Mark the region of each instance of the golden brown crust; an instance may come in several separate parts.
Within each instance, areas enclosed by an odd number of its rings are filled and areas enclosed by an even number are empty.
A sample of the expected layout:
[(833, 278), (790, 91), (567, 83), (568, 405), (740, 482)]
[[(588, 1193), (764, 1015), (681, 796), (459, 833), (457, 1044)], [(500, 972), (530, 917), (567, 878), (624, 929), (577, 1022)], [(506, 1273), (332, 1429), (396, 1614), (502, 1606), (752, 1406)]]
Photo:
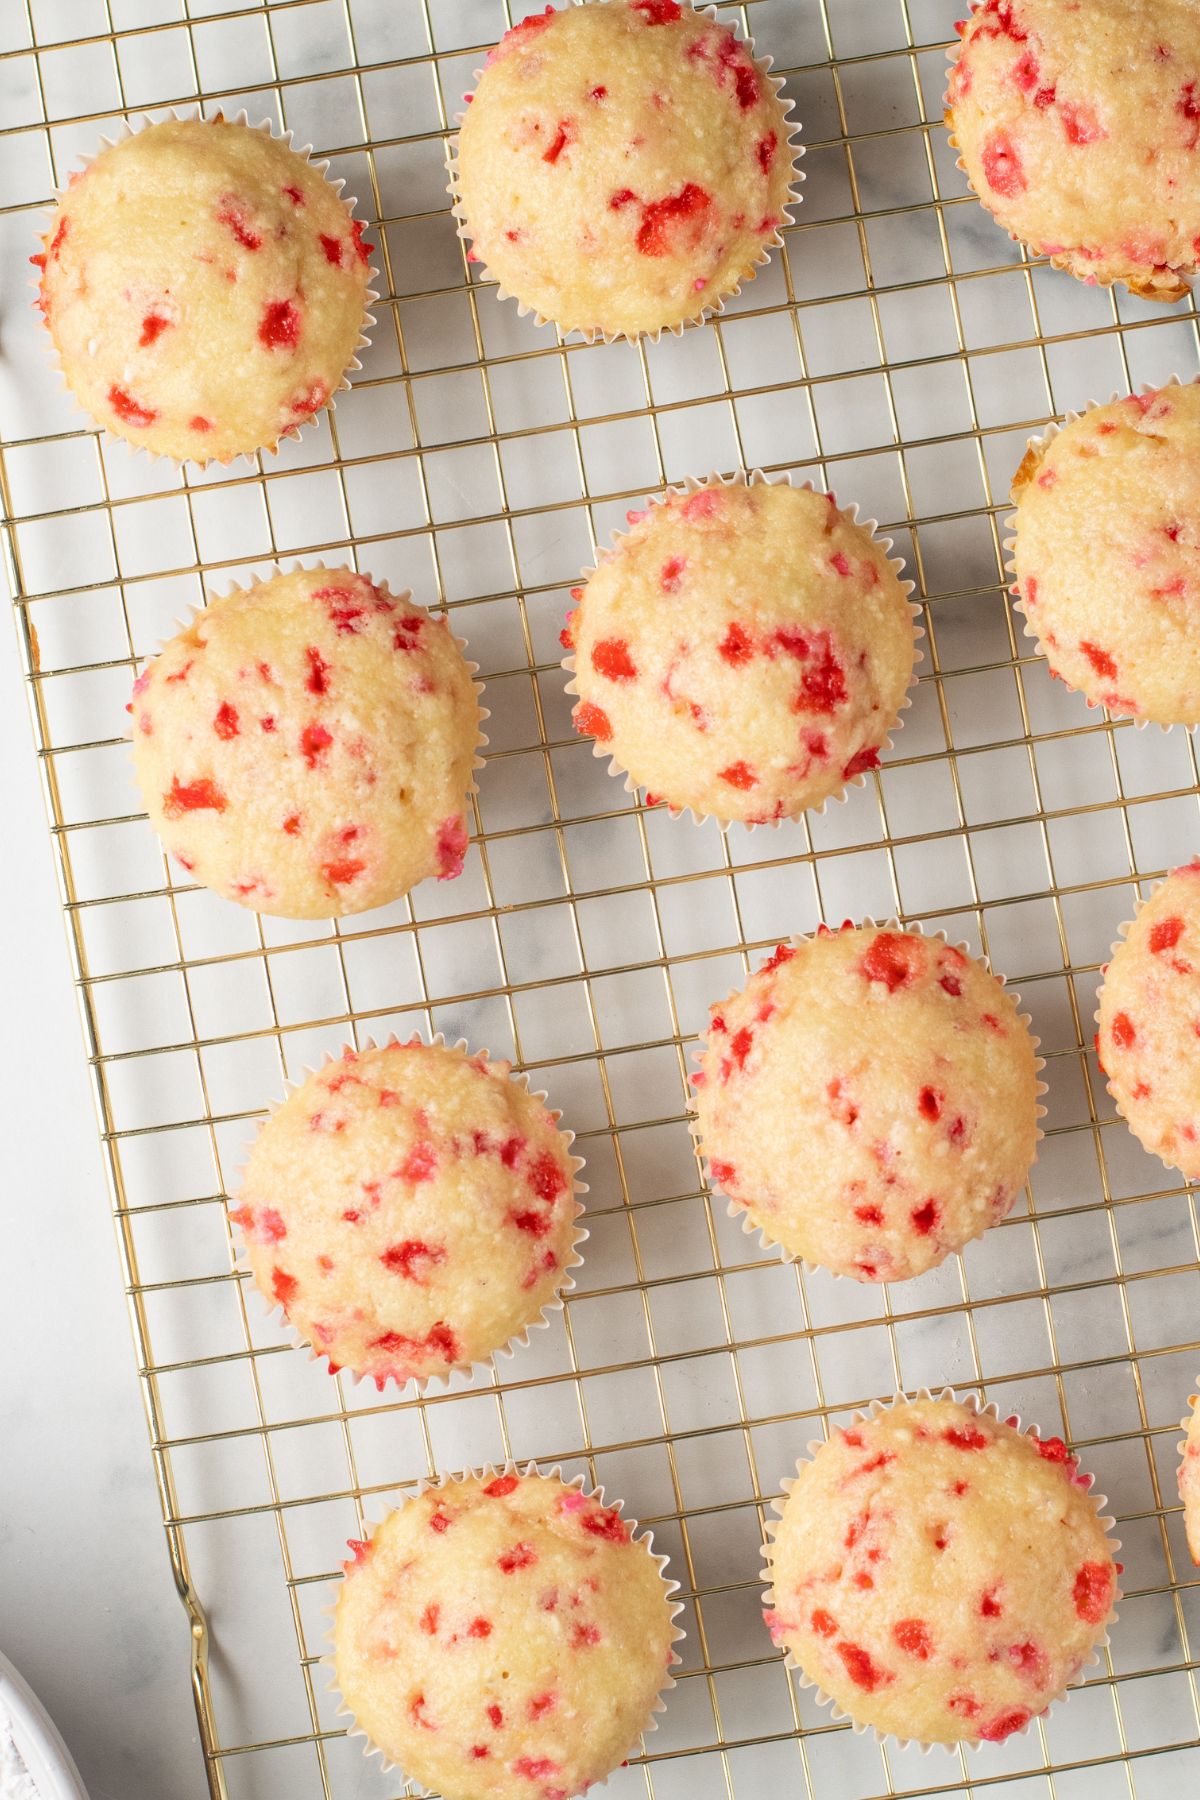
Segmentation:
[(1010, 491), (1012, 500), (1016, 503), (1025, 489), (1035, 477), (1045, 453), (1045, 444), (1036, 440), (1030, 443), (1018, 468), (1013, 477)]

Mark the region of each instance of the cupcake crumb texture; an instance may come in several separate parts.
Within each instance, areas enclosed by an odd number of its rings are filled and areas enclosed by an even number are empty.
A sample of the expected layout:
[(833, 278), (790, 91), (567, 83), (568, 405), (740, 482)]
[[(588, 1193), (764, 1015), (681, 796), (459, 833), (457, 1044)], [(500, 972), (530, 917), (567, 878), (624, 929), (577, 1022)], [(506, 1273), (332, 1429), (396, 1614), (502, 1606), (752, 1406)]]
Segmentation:
[(897, 1405), (834, 1433), (799, 1470), (768, 1553), (773, 1597), (764, 1617), (775, 1642), (785, 1647), (810, 1679), (857, 1723), (923, 1743), (999, 1742), (1027, 1725), (1073, 1682), (1104, 1638), (1115, 1600), (1118, 1569), (1089, 1491), (1090, 1484), (1060, 1438), (1041, 1439), (950, 1399), (924, 1399)]
[(416, 1040), (345, 1054), (306, 1079), (266, 1122), (251, 1152), (233, 1220), (240, 1229), (256, 1285), (331, 1366), (371, 1377), (379, 1389), (485, 1359), (538, 1319), (566, 1281), (578, 1238), (573, 1156), (555, 1115), (510, 1074), (511, 1064)]
[(667, 1586), (646, 1542), (633, 1539), (618, 1510), (551, 1475), (506, 1473), (457, 1479), (415, 1497), (389, 1515), (365, 1544), (355, 1544), (337, 1604), (334, 1637), (338, 1688), (358, 1724), (404, 1775), (453, 1800), (565, 1800), (606, 1777), (632, 1749), (668, 1679), (675, 1631)]
[(466, 807), (480, 735), (480, 711), (472, 676), (445, 622), (347, 568), (296, 570), (213, 600), (138, 675), (130, 708), (135, 769), (152, 824), (175, 859), (207, 887), (256, 911), (292, 918), (330, 918), (390, 903), (429, 875), (448, 880), (461, 872), (468, 842)]
[(219, 119), (158, 122), (103, 150), (63, 193), (35, 263), (41, 267), (39, 302), (68, 384), (87, 412), (116, 435), (157, 453), (203, 463), (274, 446), (324, 407), (352, 361), (364, 327), (370, 246), (335, 188), (303, 157), (261, 130)]
[(465, 115), (458, 140), (457, 183), (460, 209), (472, 254), (509, 294), (566, 330), (633, 336), (696, 320), (750, 276), (782, 225), (795, 171), (784, 104), (731, 29), (675, 0), (594, 0), (591, 4), (535, 13), (511, 29), (490, 54)]
[(1200, 724), (1200, 647), (1194, 627), (1194, 609), (1200, 593), (1200, 384), (1166, 386), (1091, 409), (1042, 444), (1032, 444), (1013, 482), (1016, 512), (1015, 573), (1028, 627), (1055, 675), (1111, 711), (1159, 723)]
[(982, 0), (958, 26), (962, 39), (949, 79), (946, 114), (974, 192), (1011, 235), (1089, 284), (1122, 282), (1144, 297), (1167, 302), (1185, 297), (1200, 251), (1200, 14), (1191, 0), (1013, 0)]
[(698, 1131), (712, 1179), (767, 1237), (795, 1256), (862, 1281), (896, 1281), (924, 1273), (1008, 1213), (1034, 1159), (1037, 1136), (1037, 1062), (1035, 1044), (1013, 998), (983, 965), (938, 939), (848, 924), (792, 946), (782, 945), (744, 988), (713, 1008), (696, 1082)]
[(1193, 1562), (1200, 1567), (1200, 1397), (1192, 1396), (1190, 1403), (1192, 1409), (1187, 1422), (1185, 1442), (1182, 1447), (1182, 1458), (1179, 1474), (1179, 1491), (1182, 1502), (1187, 1543)]
[(645, 511), (628, 514), (630, 527), (578, 591), (562, 640), (574, 657), (575, 723), (657, 800), (725, 821), (771, 823), (819, 805), (878, 763), (911, 679), (916, 647), (910, 605), (882, 545), (825, 494), (764, 481), (726, 485), (715, 478), (687, 493), (672, 491)]
[(1139, 910), (1125, 938), (1117, 945), (1100, 987), (1096, 1047), (1109, 1090), (1122, 1116), (1143, 1147), (1192, 1179), (1200, 1176), (1200, 1059), (1197, 1042), (1200, 1031), (1200, 864), (1198, 860), (1169, 874)]

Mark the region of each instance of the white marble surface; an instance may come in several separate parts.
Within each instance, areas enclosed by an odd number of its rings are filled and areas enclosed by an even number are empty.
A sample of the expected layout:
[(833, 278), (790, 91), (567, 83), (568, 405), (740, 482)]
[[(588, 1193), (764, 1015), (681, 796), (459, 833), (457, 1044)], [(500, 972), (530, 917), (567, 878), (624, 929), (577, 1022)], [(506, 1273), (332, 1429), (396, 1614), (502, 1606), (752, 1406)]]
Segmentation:
[(4, 1247), (0, 1261), (6, 1341), (0, 1384), (0, 1647), (20, 1668), (63, 1731), (93, 1800), (195, 1800), (206, 1791), (188, 1681), (187, 1622), (175, 1594), (163, 1537), (72, 986), (14, 633), (8, 617), (0, 634), (0, 766), (4, 771), (4, 845), (11, 877), (0, 900), (0, 929), (9, 951), (0, 970), (0, 1088), (6, 1107), (0, 1198)]
[[(488, 682), (493, 756), (480, 786), (489, 875), (475, 846), (464, 879), (415, 898), (424, 988), (415, 980), (404, 910), (345, 931), (349, 1002), (372, 1031), (438, 1029), (531, 1061), (578, 1133), (589, 1164), (591, 1241), (567, 1315), (533, 1340), (503, 1392), (470, 1391), (426, 1410), (345, 1385), (345, 1430), (322, 1368), (295, 1354), (260, 1306), (247, 1313), (302, 1614), (300, 1648), (317, 1655), (343, 1539), (361, 1534), (352, 1501), (313, 1499), (360, 1484), (372, 1519), (402, 1482), (509, 1452), (586, 1469), (625, 1500), (695, 1586), (682, 1678), (653, 1742), (653, 1800), (873, 1795), (951, 1780), (920, 1757), (842, 1732), (790, 1736), (824, 1718), (763, 1654), (757, 1501), (812, 1435), (814, 1411), (925, 1383), (957, 1382), (1080, 1442), (1121, 1524), (1129, 1592), (1113, 1657), (1120, 1676), (1056, 1709), (1046, 1734), (972, 1752), (963, 1779), (1029, 1777), (1003, 1792), (1046, 1800), (1048, 1760), (1080, 1767), (1054, 1779), (1057, 1800), (1130, 1800), (1120, 1747), (1192, 1742), (1200, 1592), (1189, 1580), (1177, 1509), (1159, 1532), (1194, 1351), (1197, 1286), (1193, 1202), (1140, 1153), (1084, 1057), (1098, 968), (1144, 880), (1200, 843), (1194, 767), (1183, 734), (1113, 733), (1033, 662), (1015, 672), (989, 505), (1001, 504), (1030, 425), (1117, 387), (1197, 372), (1188, 320), (1017, 265), (1020, 254), (973, 203), (933, 213), (919, 118), (938, 118), (953, 0), (759, 0), (754, 29), (794, 79), (808, 147), (803, 224), (781, 254), (712, 330), (570, 355), (571, 431), (561, 370), (531, 320), (479, 297), (500, 460), (448, 444), (490, 432), (481, 380), (452, 366), (477, 354), (458, 241), (442, 203), (442, 157), (430, 71), (369, 70), (361, 90), (378, 150), (372, 191), (349, 65), (419, 57), (432, 21), (446, 111), (455, 111), (475, 59), (453, 53), (502, 29), (503, 0), (316, 0), (222, 22), (223, 0), (188, 0), (202, 81), (339, 155), (336, 170), (384, 216), (412, 389), (403, 386), (390, 306), (337, 417), (345, 484), (330, 466), (328, 420), (224, 495), (105, 443), (98, 455), (51, 377), (21, 283), (0, 287), (0, 417), (10, 438), (63, 437), (9, 456), (46, 668), (58, 670), (51, 740), (62, 748), (108, 735), (128, 692), (129, 639), (141, 657), (200, 591), (174, 571), (200, 557), (223, 587), (268, 557), (358, 556), (377, 575), (450, 603)], [(186, 1633), (165, 1554), (11, 625), (0, 623), (0, 747), (10, 883), (0, 902), (9, 954), (0, 958), (8, 1351), (0, 1381), (0, 1638), (59, 1720), (96, 1800), (179, 1800), (205, 1792), (187, 1684)], [(987, 950), (1018, 984), (1048, 1058), (1047, 1137), (1026, 1205), (984, 1242), (890, 1298), (777, 1265), (699, 1194), (671, 1034), (694, 1032), (755, 949), (828, 918), (898, 911)], [(845, 805), (765, 839), (634, 816), (587, 745), (572, 744), (557, 638), (577, 570), (642, 491), (740, 461), (832, 485), (889, 528), (926, 601), (929, 657), (896, 753)], [(215, 1359), (165, 1399), (167, 1433), (210, 1440), (176, 1456), (185, 1513), (226, 1515), (188, 1530), (198, 1586), (213, 1618), (218, 1719), (227, 1744), (283, 1738), (277, 1751), (228, 1759), (233, 1800), (316, 1800), (324, 1784), (306, 1733), (311, 1723), (232, 1283), (220, 1207), (206, 1205), (138, 1220), (146, 1270), (199, 1284), (156, 1310), (158, 1359)], [(204, 1078), (217, 1116), (258, 1108), (345, 1036), (340, 966), (326, 927), (267, 923), (277, 1036), (248, 915), (178, 883), (175, 901), (203, 1012)], [(98, 111), (117, 108), (116, 65), (86, 48), (44, 54), (57, 169), (95, 147)], [(219, 1194), (248, 1134), (237, 1119), (205, 1135), (167, 1134), (135, 1170), (145, 1199)], [(30, 57), (0, 61), (0, 117), (30, 123), (0, 145), (0, 203), (33, 208), (50, 179)], [(178, 983), (103, 988), (105, 1049), (147, 1050), (189, 1037)], [(137, 977), (175, 937), (162, 898), (89, 915), (105, 970)], [(187, 98), (194, 77), (179, 24), (120, 46), (129, 107)], [(142, 827), (78, 858), (90, 898), (158, 887), (162, 869)], [(34, 0), (43, 33), (177, 21), (182, 0)], [(115, 1087), (120, 1127), (198, 1110), (148, 1058)], [(119, 756), (105, 749), (61, 759), (78, 819), (118, 810)], [(396, 1788), (350, 1741), (331, 1735), (323, 1750), (338, 1800), (385, 1800)], [(1194, 1791), (1200, 1748), (1133, 1764), (1138, 1800)], [(830, 20), (865, 226), (855, 226), (821, 21)], [(31, 212), (0, 217), (0, 270), (22, 267)], [(24, 4), (0, 0), (0, 49), (22, 45)], [(930, 136), (942, 194), (962, 192), (943, 132)], [(435, 532), (407, 455), (411, 395)], [(647, 1795), (639, 1766), (614, 1776), (607, 1800)], [(101, 472), (118, 511), (112, 539), (99, 504)], [(507, 504), (517, 516), (511, 540), (486, 522)], [(316, 1720), (340, 1729), (319, 1681)], [(1040, 802), (1020, 733), (1033, 730)], [(869, 250), (878, 312), (861, 296)], [(666, 950), (673, 1014), (655, 967)], [(527, 622), (541, 673), (525, 673)], [(518, 988), (512, 1012), (488, 990)]]

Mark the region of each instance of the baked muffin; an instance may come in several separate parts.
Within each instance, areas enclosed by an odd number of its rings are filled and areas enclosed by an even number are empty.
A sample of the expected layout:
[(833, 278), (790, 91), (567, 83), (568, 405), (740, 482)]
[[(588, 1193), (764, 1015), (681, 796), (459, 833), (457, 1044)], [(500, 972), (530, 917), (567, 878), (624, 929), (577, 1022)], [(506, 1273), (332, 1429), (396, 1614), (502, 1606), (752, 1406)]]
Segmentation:
[(765, 1618), (775, 1642), (784, 1646), (806, 1678), (858, 1724), (922, 1744), (1001, 1741), (1044, 1712), (1091, 1660), (1114, 1616), (1119, 1568), (1086, 1478), (1059, 1438), (1040, 1440), (950, 1397), (898, 1402), (831, 1434), (791, 1482), (767, 1554), (771, 1586)]
[(337, 1687), (362, 1732), (409, 1779), (452, 1800), (564, 1800), (609, 1775), (651, 1723), (674, 1661), (675, 1613), (660, 1557), (598, 1496), (531, 1469), (464, 1476), (418, 1494), (386, 1517), (365, 1544), (357, 1544), (338, 1598), (333, 1636)]
[(1194, 1180), (1200, 1173), (1200, 867), (1200, 860), (1172, 872), (1141, 906), (1106, 969), (1099, 994), (1097, 1052), (1115, 1105), (1143, 1147)]
[(1013, 483), (1016, 520), (1014, 566), (1026, 627), (1056, 675), (1110, 711), (1164, 724), (1200, 724), (1200, 646), (1193, 617), (1200, 594), (1200, 385), (1171, 385), (1090, 409), (1050, 438), (1032, 442)]
[(1007, 1214), (1035, 1157), (1039, 1113), (1036, 1045), (1014, 999), (984, 965), (944, 942), (892, 929), (847, 925), (780, 948), (745, 986), (714, 1007), (696, 1081), (696, 1128), (711, 1176), (768, 1244), (778, 1243), (789, 1255), (863, 1281), (899, 1281), (925, 1272)]
[(293, 570), (214, 599), (151, 660), (136, 680), (131, 707), (135, 771), (151, 821), (168, 851), (203, 885), (254, 910), (294, 919), (348, 915), (392, 902), (429, 875), (448, 880), (461, 872), (467, 844), (466, 806), (481, 743), (479, 689), (445, 621), (347, 568)]
[(946, 117), (968, 178), (982, 202), (1014, 239), (1090, 284), (1123, 282), (1135, 293), (1161, 302), (1185, 297), (1200, 245), (1200, 186), (1194, 173), (1200, 136), (1200, 11), (1189, 0), (1009, 0), (984, 0), (959, 27), (963, 37), (948, 82)]
[(511, 1073), (510, 1063), (415, 1039), (357, 1053), (350, 1050), (307, 1078), (267, 1120), (249, 1156), (233, 1221), (241, 1228), (247, 1260), (260, 1291), (332, 1367), (371, 1377), (379, 1388), (484, 1360), (534, 1324), (569, 1283), (568, 1270), (580, 1262), (576, 1173), (582, 1166), (554, 1114)]
[(715, 477), (687, 492), (671, 491), (644, 512), (629, 514), (630, 525), (579, 590), (563, 636), (575, 694), (574, 724), (637, 783), (671, 806), (731, 822), (763, 823), (799, 816), (877, 765), (905, 700), (915, 661), (913, 610), (883, 544), (826, 495), (780, 482), (723, 483)]
[(753, 276), (789, 215), (797, 159), (779, 83), (725, 25), (677, 0), (594, 0), (529, 16), (509, 31), (489, 55), (459, 132), (453, 188), (463, 235), (504, 293), (566, 331), (631, 338), (700, 319)]
[(1200, 1397), (1192, 1395), (1189, 1402), (1191, 1411), (1183, 1423), (1187, 1435), (1181, 1450), (1181, 1462), (1178, 1479), (1188, 1546), (1193, 1562), (1200, 1567)]
[(318, 412), (341, 384), (364, 337), (371, 245), (323, 170), (262, 129), (218, 118), (153, 123), (101, 151), (60, 196), (44, 239), (39, 300), (68, 387), (97, 422), (130, 443), (182, 461), (221, 462), (274, 445)]

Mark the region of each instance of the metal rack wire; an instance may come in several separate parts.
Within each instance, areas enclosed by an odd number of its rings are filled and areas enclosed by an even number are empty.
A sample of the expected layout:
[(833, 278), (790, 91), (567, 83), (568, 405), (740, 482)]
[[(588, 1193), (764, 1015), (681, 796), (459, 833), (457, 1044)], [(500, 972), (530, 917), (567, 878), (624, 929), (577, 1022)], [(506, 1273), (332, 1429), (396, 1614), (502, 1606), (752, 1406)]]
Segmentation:
[[(964, 191), (939, 121), (955, 0), (749, 0), (722, 7), (785, 72), (808, 142), (806, 197), (783, 251), (716, 323), (652, 347), (562, 345), (500, 304), (465, 264), (442, 190), (443, 142), (481, 52), (513, 18), (501, 0), (18, 0), (0, 39), (0, 232), (11, 269), (26, 255), (50, 188), (121, 112), (191, 102), (270, 117), (329, 155), (374, 224), (384, 297), (362, 375), (333, 415), (256, 472), (182, 476), (100, 439), (44, 372), (35, 327), (6, 302), (10, 377), (0, 370), (2, 536), (47, 799), (168, 1546), (191, 1627), (192, 1674), (210, 1792), (221, 1800), (392, 1795), (396, 1787), (343, 1738), (317, 1665), (342, 1542), (425, 1473), (507, 1454), (581, 1470), (622, 1495), (670, 1553), (687, 1602), (684, 1666), (663, 1725), (611, 1789), (651, 1800), (1002, 1794), (1154, 1800), (1200, 1777), (1200, 1584), (1190, 1575), (1174, 1493), (1176, 1427), (1200, 1359), (1195, 1198), (1115, 1121), (1089, 1047), (1096, 972), (1140, 885), (1199, 847), (1195, 741), (1110, 721), (1061, 691), (1013, 631), (1000, 553), (1008, 481), (1028, 433), (1069, 406), (1200, 366), (1198, 316), (1085, 289), (1021, 258)], [(286, 556), (346, 558), (451, 610), (482, 666), (493, 716), (467, 874), (455, 885), (334, 927), (258, 920), (191, 887), (162, 858), (125, 781), (121, 709), (136, 665), (201, 589)], [(935, 1761), (836, 1728), (786, 1676), (759, 1623), (758, 1545), (765, 1506), (807, 1441), (847, 1409), (898, 1385), (969, 1386), (1069, 1437), (1108, 1494), (1126, 1545), (1127, 1595), (1111, 1652), (1083, 1689), (1023, 1739)], [(806, 1276), (761, 1254), (704, 1191), (685, 1124), (686, 1058), (705, 1007), (781, 935), (866, 912), (942, 927), (987, 952), (1020, 989), (1048, 1055), (1048, 1133), (1024, 1204), (959, 1261), (891, 1291)], [(556, 638), (575, 571), (629, 503), (684, 473), (757, 465), (816, 477), (885, 520), (917, 581), (928, 639), (917, 701), (887, 766), (845, 805), (773, 833), (693, 829), (632, 801), (570, 733)], [(280, 1337), (234, 1271), (223, 1199), (257, 1118), (282, 1083), (327, 1050), (395, 1027), (457, 1031), (535, 1072), (578, 1131), (592, 1186), (589, 1256), (563, 1319), (499, 1372), (420, 1399), (367, 1393), (307, 1362)]]

